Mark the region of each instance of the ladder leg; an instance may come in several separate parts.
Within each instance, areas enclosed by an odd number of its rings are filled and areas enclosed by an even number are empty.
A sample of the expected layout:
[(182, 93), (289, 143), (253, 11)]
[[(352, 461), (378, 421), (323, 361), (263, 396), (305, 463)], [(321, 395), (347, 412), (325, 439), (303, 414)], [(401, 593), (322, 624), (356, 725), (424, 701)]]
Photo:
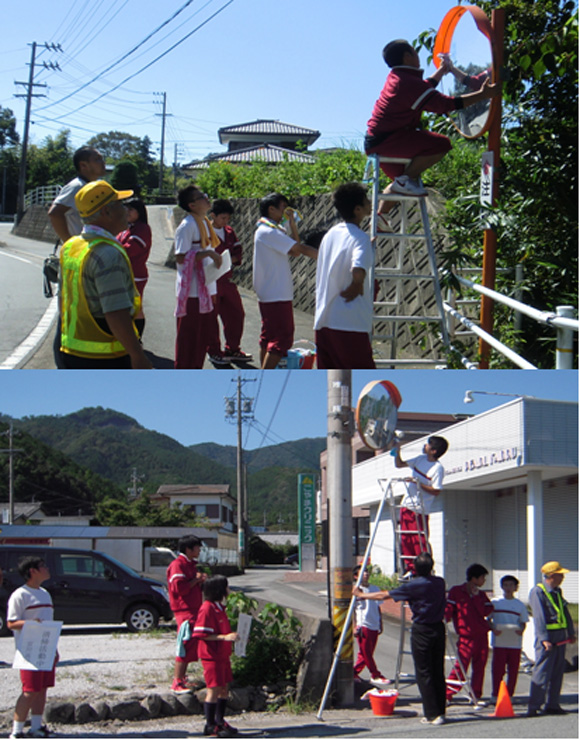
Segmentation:
[(438, 275), (438, 271), (433, 243), (431, 234), (429, 218), (425, 199), (420, 199), (420, 205), (423, 228), (427, 243), (430, 267), (434, 278), (433, 283), (437, 308), (441, 322), (441, 332), (444, 345), (447, 348), (449, 344), (449, 339), (446, 318)]

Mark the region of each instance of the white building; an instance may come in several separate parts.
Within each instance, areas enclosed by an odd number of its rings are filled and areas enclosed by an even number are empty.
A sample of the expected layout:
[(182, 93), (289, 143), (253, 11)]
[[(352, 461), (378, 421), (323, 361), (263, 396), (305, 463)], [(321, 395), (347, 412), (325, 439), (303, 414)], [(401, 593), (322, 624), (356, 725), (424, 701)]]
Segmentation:
[[(444, 491), (435, 501), (430, 518), (430, 536), (437, 573), (445, 578), (448, 586), (465, 581), (465, 568), (476, 561), (486, 566), (491, 574), (485, 586), (500, 594), (499, 579), (508, 572), (520, 579), (519, 597), (526, 601), (529, 589), (539, 581), (541, 564), (555, 559), (571, 570), (564, 583), (564, 592), (568, 601), (578, 603), (578, 407), (576, 403), (527, 398), (519, 398), (494, 409), (465, 420), (436, 432), (449, 440), (449, 450), (441, 460), (445, 468)], [(395, 469), (393, 457), (386, 453), (353, 466), (353, 506), (370, 506), (370, 521), (374, 522), (382, 493), (378, 479), (401, 477), (404, 470)], [(388, 514), (383, 513), (371, 555), (371, 561), (389, 574), (394, 572), (393, 528)], [(402, 446), (401, 457), (406, 460), (419, 454), (427, 437)]]

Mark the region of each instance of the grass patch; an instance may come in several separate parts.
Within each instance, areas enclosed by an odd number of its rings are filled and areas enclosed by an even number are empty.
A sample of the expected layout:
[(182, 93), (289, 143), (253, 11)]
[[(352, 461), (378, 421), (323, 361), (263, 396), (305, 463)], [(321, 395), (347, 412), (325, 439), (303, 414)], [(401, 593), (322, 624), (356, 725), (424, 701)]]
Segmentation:
[(129, 687), (122, 685), (114, 685), (109, 687), (109, 689), (112, 691), (123, 691), (127, 689)]

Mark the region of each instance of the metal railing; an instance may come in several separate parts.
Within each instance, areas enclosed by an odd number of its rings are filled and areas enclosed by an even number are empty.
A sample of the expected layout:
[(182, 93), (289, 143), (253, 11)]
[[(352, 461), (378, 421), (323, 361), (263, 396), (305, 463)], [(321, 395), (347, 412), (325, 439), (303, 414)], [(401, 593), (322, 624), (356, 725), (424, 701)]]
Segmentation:
[(28, 208), (33, 205), (44, 205), (51, 204), (62, 189), (62, 185), (52, 185), (39, 187), (26, 193), (24, 199), (24, 207)]
[[(531, 307), (521, 302), (460, 276), (456, 275), (457, 280), (466, 287), (476, 291), (531, 318), (539, 323), (555, 327), (557, 332), (556, 353), (556, 369), (573, 369), (573, 332), (578, 332), (580, 324), (577, 318), (572, 318), (577, 310), (571, 306), (557, 306), (556, 312), (542, 311)], [(523, 369), (538, 369), (532, 364), (484, 330), (471, 320), (461, 314), (453, 307), (445, 301), (444, 306), (445, 311), (499, 352), (519, 367)]]
[(211, 565), (237, 564), (238, 553), (235, 549), (201, 547), (199, 558), (198, 557), (199, 562)]

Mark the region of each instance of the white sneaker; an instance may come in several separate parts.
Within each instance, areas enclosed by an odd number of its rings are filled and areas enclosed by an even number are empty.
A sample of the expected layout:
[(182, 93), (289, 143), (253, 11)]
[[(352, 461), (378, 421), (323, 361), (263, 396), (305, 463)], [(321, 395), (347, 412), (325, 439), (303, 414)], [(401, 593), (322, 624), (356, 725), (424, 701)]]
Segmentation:
[(396, 177), (390, 187), (390, 193), (416, 197), (424, 197), (428, 195), (427, 190), (416, 181), (403, 174), (402, 176)]
[(445, 717), (441, 715), (432, 720), (427, 719), (429, 718), (424, 717), (420, 719), (421, 724), (439, 726), (446, 723)]
[(382, 689), (388, 686), (392, 683), (389, 679), (382, 677), (377, 677), (379, 678), (374, 678), (370, 680), (370, 683), (374, 686), (380, 689)]

